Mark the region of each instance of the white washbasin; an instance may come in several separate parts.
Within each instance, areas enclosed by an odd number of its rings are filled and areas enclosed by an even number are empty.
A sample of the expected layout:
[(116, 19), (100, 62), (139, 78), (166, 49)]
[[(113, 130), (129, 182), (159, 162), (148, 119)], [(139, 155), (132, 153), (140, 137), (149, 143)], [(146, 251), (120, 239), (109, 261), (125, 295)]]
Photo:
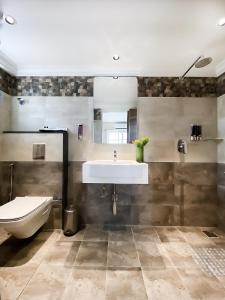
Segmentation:
[(82, 170), (82, 183), (101, 183), (122, 184), (148, 184), (148, 164), (144, 163), (139, 163), (133, 160), (119, 160), (115, 161), (111, 160), (97, 160), (93, 161), (88, 161), (83, 163)]

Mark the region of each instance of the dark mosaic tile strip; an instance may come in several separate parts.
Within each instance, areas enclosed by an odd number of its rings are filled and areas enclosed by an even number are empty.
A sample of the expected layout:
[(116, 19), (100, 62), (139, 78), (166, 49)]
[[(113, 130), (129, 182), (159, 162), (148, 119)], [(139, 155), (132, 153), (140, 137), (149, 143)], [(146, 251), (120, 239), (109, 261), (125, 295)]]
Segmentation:
[(218, 77), (217, 80), (217, 96), (221, 96), (221, 95), (225, 94), (225, 73), (224, 73)]
[(17, 81), (16, 77), (13, 76), (8, 73), (4, 70), (0, 68), (0, 90), (10, 95), (16, 95), (17, 93)]
[(188, 77), (184, 78), (181, 82), (178, 77), (138, 77), (138, 97), (217, 97), (216, 85), (217, 87), (217, 78), (211, 77)]
[[(89, 96), (93, 96), (93, 91), (94, 77), (68, 76), (47, 76), (15, 77), (7, 73), (7, 72), (0, 68), (0, 89), (8, 94), (15, 96)], [(218, 78), (208, 77), (197, 78), (186, 77), (182, 82), (176, 77), (138, 77), (138, 96), (141, 97), (216, 97), (217, 95), (221, 95), (225, 93), (225, 74), (224, 74)]]
[(93, 77), (61, 77), (60, 76), (54, 77), (48, 76), (42, 77), (32, 76), (30, 77), (17, 77), (17, 95), (20, 96), (93, 96)]

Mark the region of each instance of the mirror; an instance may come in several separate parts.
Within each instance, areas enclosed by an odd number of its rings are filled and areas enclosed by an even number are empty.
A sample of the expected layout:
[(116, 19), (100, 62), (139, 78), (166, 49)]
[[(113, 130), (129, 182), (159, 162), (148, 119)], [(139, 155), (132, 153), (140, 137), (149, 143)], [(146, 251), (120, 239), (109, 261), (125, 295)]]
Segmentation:
[(124, 144), (131, 143), (137, 136), (137, 77), (96, 77), (94, 81), (94, 142), (101, 144)]

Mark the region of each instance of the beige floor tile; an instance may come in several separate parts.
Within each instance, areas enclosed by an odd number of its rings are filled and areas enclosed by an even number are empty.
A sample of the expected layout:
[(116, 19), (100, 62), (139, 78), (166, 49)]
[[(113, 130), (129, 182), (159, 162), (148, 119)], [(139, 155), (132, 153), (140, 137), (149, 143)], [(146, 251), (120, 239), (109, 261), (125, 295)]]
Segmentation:
[(160, 242), (159, 238), (156, 231), (153, 227), (143, 226), (133, 226), (132, 228), (134, 239), (134, 240), (138, 242), (138, 241), (145, 242)]
[(104, 300), (105, 298), (106, 271), (107, 270), (101, 269), (80, 269), (74, 268), (76, 269), (73, 269), (64, 294), (62, 298), (62, 300), (69, 300), (73, 299), (86, 300), (94, 300), (92, 299), (100, 300)]
[(8, 267), (0, 268), (0, 299), (3, 300), (12, 300), (17, 299), (19, 295), (20, 295), (35, 272), (37, 270), (38, 266), (37, 264), (31, 264), (24, 266)]
[(110, 242), (109, 241), (108, 246), (107, 266), (112, 267), (136, 267), (140, 266), (140, 263), (137, 256), (137, 253), (134, 242)]
[(175, 269), (171, 268), (167, 268), (169, 269), (155, 270), (143, 270), (143, 275), (145, 286), (147, 291), (148, 299), (151, 300), (165, 300), (163, 299), (172, 300), (191, 300), (191, 298), (188, 292), (185, 288)]
[(101, 226), (88, 226), (85, 231), (83, 239), (85, 241), (108, 241), (108, 231), (106, 230)]
[(184, 238), (178, 229), (174, 227), (158, 227), (157, 226), (156, 231), (159, 237), (161, 242), (183, 242), (185, 241)]
[(55, 242), (49, 249), (49, 250), (45, 257), (43, 262), (48, 264), (55, 265), (59, 265), (68, 267), (72, 267), (75, 261), (75, 259), (77, 255), (80, 244), (80, 242)]
[(166, 254), (162, 250), (161, 244), (157, 244), (152, 242), (136, 242), (136, 248), (138, 252), (139, 259), (142, 267), (149, 267), (155, 269), (162, 269), (168, 267), (166, 266), (171, 266), (171, 262)]
[(39, 300), (42, 299), (46, 300), (48, 299), (61, 300), (70, 274), (71, 274), (71, 269), (60, 266), (41, 264), (34, 275), (29, 283), (19, 298), (21, 300), (31, 300), (35, 299)]
[(188, 290), (193, 299), (210, 300), (224, 300), (225, 298), (225, 290), (223, 286), (219, 280), (216, 277), (207, 275), (207, 274), (197, 269), (188, 269), (180, 268), (182, 269), (178, 269), (178, 271), (183, 282), (183, 283)]
[(59, 237), (58, 241), (63, 242), (69, 242), (78, 241), (82, 241), (84, 237), (85, 229), (81, 229), (83, 230), (80, 230), (75, 234), (71, 236), (65, 236), (63, 232), (63, 230), (61, 233)]
[(198, 267), (193, 258), (194, 254), (194, 251), (189, 244), (181, 242), (172, 242), (168, 243), (163, 243), (163, 247), (164, 247), (170, 259), (176, 268), (177, 267), (196, 268)]
[(179, 230), (184, 238), (186, 242), (192, 245), (206, 245), (213, 244), (213, 241), (206, 236), (202, 231), (200, 227), (179, 227)]
[(49, 245), (43, 240), (28, 239), (24, 240), (19, 240), (12, 237), (0, 245), (0, 266), (10, 267), (21, 266), (26, 265), (32, 263), (38, 263), (40, 264), (43, 258), (45, 253), (48, 251)]
[(35, 236), (35, 240), (47, 241), (49, 242), (56, 241), (59, 237), (61, 233), (61, 230), (59, 229), (55, 229), (57, 230), (51, 230), (39, 231)]
[(82, 241), (80, 247), (74, 265), (77, 266), (83, 266), (98, 267), (102, 267), (106, 266), (107, 260), (107, 253), (108, 243), (106, 242), (96, 242)]
[(121, 300), (119, 299), (128, 300), (147, 300), (147, 296), (146, 291), (144, 285), (142, 274), (140, 270), (132, 269), (134, 270), (109, 270), (107, 271), (106, 282), (106, 300)]
[(132, 242), (133, 240), (133, 235), (130, 227), (121, 227), (115, 226), (112, 230), (112, 227), (108, 232), (108, 240), (111, 241), (127, 241)]

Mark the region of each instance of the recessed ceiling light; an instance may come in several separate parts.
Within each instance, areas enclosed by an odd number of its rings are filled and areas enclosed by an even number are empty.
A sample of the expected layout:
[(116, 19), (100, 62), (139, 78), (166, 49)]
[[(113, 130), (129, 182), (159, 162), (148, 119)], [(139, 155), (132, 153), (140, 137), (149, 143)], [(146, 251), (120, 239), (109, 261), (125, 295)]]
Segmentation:
[(13, 25), (17, 22), (16, 21), (12, 16), (8, 15), (7, 15), (5, 17), (4, 15), (5, 22), (11, 25)]
[(113, 79), (118, 79), (118, 76), (113, 76)]
[(113, 60), (119, 60), (120, 59), (119, 55), (114, 55), (113, 58)]
[(225, 24), (225, 18), (221, 18), (218, 22), (217, 25), (220, 26), (224, 26)]

